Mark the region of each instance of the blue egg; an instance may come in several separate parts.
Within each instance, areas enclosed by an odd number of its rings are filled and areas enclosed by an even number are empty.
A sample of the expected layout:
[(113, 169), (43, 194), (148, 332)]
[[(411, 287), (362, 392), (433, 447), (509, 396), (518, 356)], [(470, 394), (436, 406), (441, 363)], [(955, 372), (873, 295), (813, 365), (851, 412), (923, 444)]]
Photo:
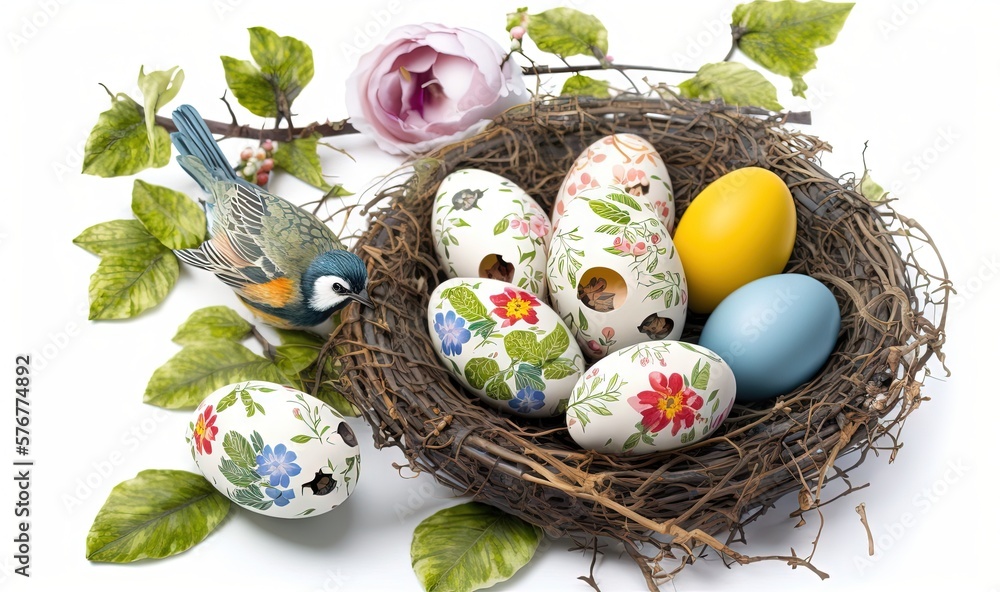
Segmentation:
[(715, 352), (725, 360), (734, 373), (737, 385), (736, 400), (745, 403), (785, 394), (813, 377), (823, 366), (833, 350), (840, 330), (841, 322), (839, 307), (834, 296), (825, 285), (811, 277), (799, 274), (780, 274), (760, 278), (741, 287), (725, 298), (711, 314), (704, 327), (699, 344)]

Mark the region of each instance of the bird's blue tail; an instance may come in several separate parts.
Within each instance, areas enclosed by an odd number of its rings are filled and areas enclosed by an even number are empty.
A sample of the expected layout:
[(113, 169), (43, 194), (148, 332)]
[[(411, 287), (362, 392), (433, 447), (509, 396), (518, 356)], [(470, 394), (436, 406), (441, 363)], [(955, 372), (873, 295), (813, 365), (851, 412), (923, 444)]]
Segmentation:
[(200, 114), (191, 105), (182, 105), (173, 112), (172, 119), (178, 131), (171, 134), (171, 139), (180, 154), (178, 162), (199, 184), (208, 194), (212, 192), (202, 171), (192, 170), (190, 164), (193, 160), (182, 158), (186, 156), (194, 156), (201, 162), (214, 179), (239, 183), (245, 183), (229, 163)]

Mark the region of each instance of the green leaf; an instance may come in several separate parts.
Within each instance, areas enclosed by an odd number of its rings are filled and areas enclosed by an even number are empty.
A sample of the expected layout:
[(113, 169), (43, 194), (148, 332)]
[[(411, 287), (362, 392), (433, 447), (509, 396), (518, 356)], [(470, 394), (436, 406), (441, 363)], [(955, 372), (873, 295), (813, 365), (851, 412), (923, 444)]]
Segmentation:
[(508, 229), (510, 221), (506, 218), (502, 218), (493, 228), (493, 234), (498, 235)]
[(80, 235), (73, 239), (74, 244), (98, 256), (115, 255), (138, 255), (144, 253), (161, 253), (166, 249), (138, 220), (132, 219), (126, 220), (116, 220), (100, 223), (85, 229)]
[(515, 372), (515, 385), (518, 390), (528, 387), (538, 391), (544, 391), (545, 387), (545, 383), (542, 379), (542, 369), (532, 364), (523, 363), (519, 364)]
[(244, 488), (252, 486), (260, 482), (261, 478), (259, 474), (253, 469), (239, 465), (228, 458), (222, 457), (219, 467), (220, 471), (226, 479), (236, 487)]
[(528, 34), (540, 50), (554, 54), (562, 58), (577, 55), (595, 56), (595, 48), (602, 58), (608, 51), (606, 28), (599, 19), (572, 8), (561, 7), (548, 10), (528, 17), (526, 29)]
[(226, 395), (220, 399), (216, 407), (216, 412), (220, 413), (224, 411), (233, 405), (234, 405), (237, 399), (237, 389), (235, 388)]
[(259, 487), (254, 485), (253, 487), (237, 489), (231, 492), (232, 499), (241, 505), (258, 509), (258, 510), (265, 511), (271, 507), (273, 502), (269, 500), (265, 501)]
[(588, 203), (593, 212), (601, 217), (617, 224), (624, 225), (629, 223), (631, 219), (629, 214), (615, 205), (604, 201), (592, 200)]
[(312, 365), (317, 361), (320, 352), (317, 348), (296, 344), (291, 344), (287, 345), (280, 345), (275, 348), (275, 363), (282, 372), (293, 377)]
[(160, 303), (166, 296), (176, 281), (179, 273), (179, 267), (176, 257), (172, 252), (161, 246), (160, 252), (138, 252), (134, 254), (108, 255), (103, 257), (91, 279), (89, 289), (90, 304), (89, 319), (98, 320), (130, 318)]
[(504, 336), (504, 345), (507, 355), (514, 360), (526, 362), (533, 365), (540, 366), (545, 360), (544, 354), (535, 334), (529, 331), (519, 330), (513, 330)]
[(255, 114), (264, 117), (276, 117), (290, 115), (292, 103), (313, 76), (314, 68), (312, 52), (308, 45), (292, 37), (282, 37), (263, 27), (249, 28), (250, 38), (250, 51), (256, 63), (225, 56), (221, 56), (227, 84), (240, 104)]
[(280, 167), (308, 184), (326, 191), (334, 188), (324, 179), (317, 150), (318, 146), (319, 135), (316, 134), (308, 137), (296, 139), (290, 142), (279, 142), (273, 153), (273, 159), (275, 166)]
[(203, 477), (186, 471), (170, 470), (144, 470), (132, 479), (122, 482), (115, 486), (95, 518), (86, 539), (86, 558), (92, 561), (123, 563), (149, 558), (161, 558), (181, 553), (202, 541), (219, 525), (229, 512), (230, 502)]
[[(111, 109), (101, 113), (85, 144), (82, 173), (104, 177), (127, 176), (148, 168), (165, 166), (169, 161), (171, 152), (169, 134), (162, 126), (153, 126), (154, 139), (150, 140), (145, 123), (143, 108), (126, 95), (120, 94), (113, 98)], [(151, 151), (149, 146), (154, 146), (155, 150)]]
[(226, 82), (239, 104), (256, 115), (264, 117), (278, 117), (278, 107), (273, 87), (268, 80), (250, 60), (240, 60), (226, 56), (221, 56)]
[(286, 379), (272, 362), (258, 355), (236, 342), (223, 340), (188, 345), (155, 371), (149, 381), (144, 394), (144, 402), (164, 408), (195, 408), (203, 398), (225, 385), (250, 380), (268, 381), (283, 384)]
[(871, 178), (867, 169), (858, 185), (858, 192), (871, 201), (876, 202), (882, 201), (888, 196), (888, 192)]
[(489, 312), (485, 306), (481, 303), (472, 290), (464, 286), (460, 286), (446, 290), (442, 295), (447, 300), (459, 315), (469, 321), (473, 321), (482, 319), (489, 320)]
[(279, 329), (277, 331), (282, 342), (276, 349), (275, 363), (287, 375), (294, 376), (312, 366), (317, 360), (322, 349), (327, 341), (312, 332), (299, 330), (285, 330)]
[(235, 431), (230, 431), (225, 434), (222, 442), (223, 450), (236, 465), (249, 470), (253, 470), (257, 467), (256, 456), (249, 441), (241, 434)]
[(411, 546), (411, 558), (413, 569), (426, 592), (466, 592), (486, 588), (511, 577), (532, 558), (543, 536), (540, 528), (485, 504), (471, 502), (439, 511), (421, 522), (415, 530)]
[(557, 380), (580, 372), (576, 365), (570, 360), (564, 358), (548, 362), (543, 367), (543, 375), (546, 380)]
[(242, 341), (252, 330), (252, 325), (231, 308), (224, 306), (212, 306), (197, 310), (179, 327), (173, 339), (176, 344), (187, 345), (208, 341), (221, 340)]
[(604, 80), (595, 79), (591, 77), (580, 74), (575, 74), (566, 80), (560, 92), (561, 95), (585, 96), (592, 96), (598, 98), (609, 98), (610, 94), (609, 90), (610, 84)]
[(253, 27), (248, 29), (250, 36), (250, 51), (253, 58), (268, 81), (283, 95), (289, 107), (314, 76), (314, 64), (312, 50), (307, 44), (293, 37), (287, 36), (283, 37), (264, 27)]
[(540, 356), (544, 362), (548, 362), (560, 357), (567, 349), (570, 343), (570, 339), (568, 333), (562, 324), (557, 324), (554, 329), (539, 342)]
[(606, 199), (622, 204), (637, 211), (641, 211), (641, 206), (632, 196), (624, 193), (615, 192), (606, 195)]
[(751, 59), (773, 72), (789, 77), (793, 81), (792, 93), (803, 98), (807, 86), (802, 76), (814, 68), (818, 59), (814, 49), (832, 44), (836, 39), (854, 5), (853, 3), (834, 3), (815, 0), (800, 2), (793, 0), (768, 1), (759, 0), (746, 4), (738, 5), (734, 10), (732, 19), (739, 49)]
[(690, 378), (692, 388), (701, 389), (706, 389), (708, 385), (710, 377), (710, 363), (706, 361), (702, 366), (700, 360), (697, 360)]
[[(141, 67), (138, 79), (138, 86), (143, 95), (144, 101), (144, 116), (147, 134), (147, 138), (153, 142), (162, 140), (162, 136), (156, 133), (155, 115), (157, 111), (175, 97), (179, 91), (184, 80), (184, 72), (176, 66), (166, 71), (155, 71), (148, 74), (143, 73), (145, 68)], [(155, 154), (160, 148), (151, 143), (151, 153)]]
[(206, 233), (206, 215), (197, 203), (184, 194), (165, 187), (153, 185), (138, 179), (134, 182), (132, 194), (132, 211), (145, 228), (163, 244), (171, 249), (197, 248), (204, 241)]
[(777, 90), (759, 71), (749, 69), (744, 65), (733, 61), (703, 65), (694, 77), (678, 84), (681, 96), (704, 101), (720, 99), (728, 104), (738, 106), (757, 106), (776, 111), (782, 108), (777, 101)]
[(495, 377), (486, 384), (485, 393), (490, 397), (496, 400), (509, 400), (513, 398), (513, 393), (505, 380), (500, 376)]
[(464, 374), (469, 383), (477, 390), (482, 390), (488, 380), (499, 373), (500, 369), (498, 363), (491, 358), (479, 357), (481, 358), (473, 358), (465, 367)]
[(641, 434), (640, 432), (636, 432), (629, 436), (624, 443), (622, 447), (622, 451), (625, 452), (629, 451), (635, 448), (638, 444), (640, 442)]

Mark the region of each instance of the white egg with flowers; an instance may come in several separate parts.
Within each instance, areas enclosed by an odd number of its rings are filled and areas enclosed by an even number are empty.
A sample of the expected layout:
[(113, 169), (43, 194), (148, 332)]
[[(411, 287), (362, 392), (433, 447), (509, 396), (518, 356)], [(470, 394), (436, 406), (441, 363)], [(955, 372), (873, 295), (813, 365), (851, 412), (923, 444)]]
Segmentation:
[(725, 361), (709, 349), (680, 341), (662, 340), (641, 343), (616, 351), (593, 365), (575, 386), (567, 408), (568, 435), (582, 448), (610, 454), (636, 454), (667, 451), (693, 444), (708, 437), (719, 428), (732, 409), (736, 394), (736, 379)]
[(446, 369), (485, 404), (506, 413), (527, 417), (544, 418), (562, 414), (571, 390), (584, 369), (584, 358), (566, 326), (552, 309), (534, 294), (497, 280), (472, 278), (454, 278), (441, 283), (431, 294), (428, 305), (428, 329), (434, 350)]
[(466, 168), (451, 173), (440, 183), (432, 211), (432, 233), (438, 258), (449, 277), (478, 277), (504, 281), (544, 298), (546, 294), (546, 244), (551, 228), (548, 216), (531, 196), (509, 179), (485, 170)]
[(187, 436), (195, 463), (210, 483), (220, 492), (241, 507), (260, 514), (283, 518), (299, 518), (323, 514), (342, 504), (356, 487), (360, 472), (360, 454), (357, 439), (351, 428), (340, 414), (315, 397), (292, 388), (264, 381), (248, 381), (224, 386), (205, 398), (196, 409)]

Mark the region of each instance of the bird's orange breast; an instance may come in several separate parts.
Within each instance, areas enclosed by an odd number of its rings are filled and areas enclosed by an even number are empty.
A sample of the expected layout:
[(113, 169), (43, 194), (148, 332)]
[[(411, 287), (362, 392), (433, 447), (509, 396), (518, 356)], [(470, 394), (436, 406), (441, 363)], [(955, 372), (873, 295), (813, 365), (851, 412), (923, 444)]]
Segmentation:
[(282, 308), (289, 304), (294, 298), (296, 294), (294, 282), (289, 277), (280, 277), (263, 284), (250, 284), (242, 288), (242, 293), (245, 298), (268, 306), (274, 308)]

